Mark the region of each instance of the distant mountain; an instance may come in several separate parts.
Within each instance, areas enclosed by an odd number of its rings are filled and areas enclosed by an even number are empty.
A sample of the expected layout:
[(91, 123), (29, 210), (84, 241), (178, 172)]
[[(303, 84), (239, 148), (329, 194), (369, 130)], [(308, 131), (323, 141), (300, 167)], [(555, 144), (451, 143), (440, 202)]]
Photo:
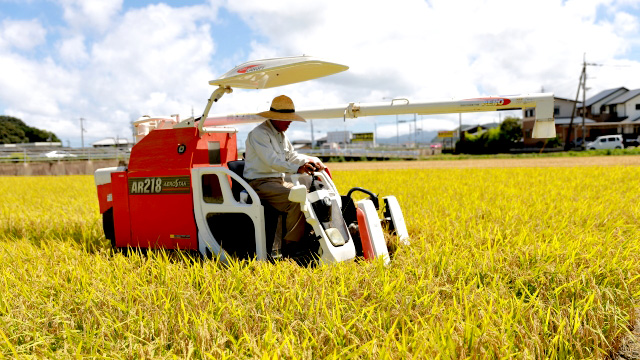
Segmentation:
[(427, 144), (431, 143), (434, 138), (438, 136), (438, 129), (433, 131), (425, 131), (417, 134), (417, 142), (413, 133), (409, 134), (401, 135), (397, 138), (395, 136), (383, 138), (379, 137), (376, 139), (377, 144), (384, 145), (396, 145), (397, 143), (401, 144), (415, 141), (420, 144)]
[(29, 126), (19, 119), (14, 117), (1, 115), (0, 118), (0, 143), (4, 144), (19, 143), (42, 142), (50, 141), (53, 142), (60, 142), (59, 138), (54, 133)]
[[(394, 136), (383, 138), (378, 138), (376, 143), (383, 145), (396, 145), (397, 143), (401, 144), (415, 141), (414, 138), (414, 134), (408, 134), (404, 135), (400, 135), (398, 139)], [(418, 134), (417, 142), (420, 144), (428, 144), (434, 142), (442, 142), (442, 140), (437, 137), (439, 131), (445, 131), (443, 130), (435, 130), (433, 131), (428, 131)], [(484, 123), (486, 124), (462, 125), (462, 131), (465, 132), (476, 133), (478, 128), (485, 129), (492, 129), (497, 128), (501, 125), (498, 123)], [(458, 131), (457, 127), (451, 131)]]

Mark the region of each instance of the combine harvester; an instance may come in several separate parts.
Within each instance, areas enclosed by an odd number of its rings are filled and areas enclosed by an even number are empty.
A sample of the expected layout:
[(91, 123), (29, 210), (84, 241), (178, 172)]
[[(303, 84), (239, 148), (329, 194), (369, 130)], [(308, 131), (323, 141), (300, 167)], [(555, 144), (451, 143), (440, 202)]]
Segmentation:
[[(265, 118), (255, 114), (208, 116), (212, 105), (234, 88), (249, 89), (265, 89), (309, 80), (345, 71), (349, 67), (304, 56), (255, 61), (242, 64), (209, 83), (217, 87), (210, 96), (202, 116), (181, 121), (178, 117), (143, 117), (134, 123), (137, 130), (136, 144), (132, 149), (128, 166), (98, 169), (95, 176), (105, 235), (114, 248), (167, 249), (198, 250), (205, 259), (215, 257), (224, 262), (230, 256), (263, 260), (277, 259), (283, 254), (294, 259), (301, 254), (288, 254), (281, 246), (282, 233), (276, 229), (283, 224), (282, 214), (262, 203), (258, 196), (243, 177), (244, 160), (238, 160), (235, 124), (263, 122)], [(373, 192), (356, 187), (342, 197), (336, 188), (329, 171), (325, 170), (312, 176), (310, 189), (300, 183), (300, 177), (309, 175), (292, 175), (293, 188), (288, 199), (299, 203), (308, 223), (305, 258), (315, 257), (326, 263), (350, 260), (358, 256), (371, 259), (381, 256), (388, 262), (389, 257), (384, 235), (385, 230), (395, 234), (402, 244), (408, 244), (409, 238), (401, 209), (395, 196), (383, 197), (383, 220), (378, 217), (379, 199)], [(352, 118), (365, 116), (407, 114), (438, 114), (536, 108), (536, 120), (532, 137), (547, 138), (555, 136), (552, 93), (413, 103), (406, 100), (387, 103), (363, 104), (350, 103), (342, 106), (295, 111), (305, 119)], [(370, 195), (367, 199), (354, 202), (351, 197), (355, 191)]]

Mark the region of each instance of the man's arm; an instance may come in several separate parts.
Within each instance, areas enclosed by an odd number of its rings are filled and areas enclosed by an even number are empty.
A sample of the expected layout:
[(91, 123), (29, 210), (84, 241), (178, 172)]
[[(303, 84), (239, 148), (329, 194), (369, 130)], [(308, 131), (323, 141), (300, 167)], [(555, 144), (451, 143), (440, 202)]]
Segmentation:
[(289, 159), (286, 153), (286, 144), (285, 147), (285, 159), (281, 159), (270, 144), (270, 139), (266, 136), (260, 136), (261, 134), (250, 133), (245, 144), (252, 147), (256, 156), (264, 163), (270, 166), (275, 171), (286, 173), (296, 173), (306, 162), (306, 160), (302, 158), (296, 157)]
[(300, 154), (294, 149), (291, 143), (285, 135), (285, 153), (287, 159), (291, 159), (297, 162), (302, 162), (304, 165), (304, 169), (299, 169), (298, 172), (300, 173), (304, 172), (311, 173), (314, 171), (321, 171), (326, 168), (319, 158), (311, 156)]

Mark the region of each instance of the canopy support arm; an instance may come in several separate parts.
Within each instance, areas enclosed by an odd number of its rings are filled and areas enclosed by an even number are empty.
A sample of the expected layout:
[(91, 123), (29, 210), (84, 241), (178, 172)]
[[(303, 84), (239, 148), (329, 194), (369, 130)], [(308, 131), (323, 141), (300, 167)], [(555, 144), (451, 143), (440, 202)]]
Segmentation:
[(198, 128), (200, 135), (205, 131), (203, 130), (205, 121), (207, 118), (210, 110), (213, 103), (218, 101), (225, 93), (232, 93), (233, 90), (228, 86), (225, 87), (221, 85), (216, 89), (214, 90), (208, 100), (207, 104), (198, 124)]

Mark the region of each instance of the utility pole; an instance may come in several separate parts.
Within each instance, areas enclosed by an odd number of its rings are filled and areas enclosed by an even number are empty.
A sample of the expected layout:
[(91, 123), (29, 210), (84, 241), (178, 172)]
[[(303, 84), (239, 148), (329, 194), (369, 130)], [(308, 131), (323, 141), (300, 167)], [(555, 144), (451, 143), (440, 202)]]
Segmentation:
[(396, 113), (396, 125), (397, 129), (396, 134), (396, 143), (399, 148), (399, 125), (398, 116)]
[(377, 121), (374, 116), (374, 137), (373, 146), (374, 148), (377, 147)]
[(420, 147), (418, 145), (418, 114), (413, 114), (413, 142), (414, 142), (416, 147)]
[[(399, 121), (399, 118), (397, 113), (396, 115), (396, 146), (398, 147), (400, 146), (399, 141), (399, 123), (402, 122), (406, 122), (404, 121)], [(406, 101), (407, 105), (409, 102), (410, 101), (404, 98), (399, 98), (397, 99), (391, 99), (391, 103), (392, 107), (394, 105), (394, 101), (398, 100), (401, 101)], [(388, 99), (390, 99), (386, 97), (383, 97), (383, 100)]]
[(133, 118), (130, 123), (131, 128), (131, 132), (132, 138), (133, 139), (132, 143), (135, 143), (136, 136), (135, 121)]
[[(584, 83), (586, 79), (586, 61), (583, 61), (583, 65), (581, 73), (575, 101), (573, 107), (572, 115), (570, 121), (568, 129), (567, 136), (565, 140), (565, 148), (564, 146), (565, 151), (570, 150), (571, 146), (571, 135), (573, 124), (574, 119), (576, 112), (577, 103), (579, 98), (580, 88), (583, 87), (583, 94), (584, 92)], [(582, 136), (583, 140), (583, 145), (585, 141), (584, 124), (584, 120), (586, 113), (586, 107), (583, 101), (582, 107), (583, 113), (582, 111), (583, 123), (583, 132)], [(584, 99), (584, 93), (583, 96)]]
[(83, 122), (85, 119), (81, 117), (79, 120), (80, 120), (81, 134), (81, 146), (83, 150), (84, 148), (84, 133), (85, 131), (83, 126)]
[(311, 149), (314, 149), (315, 146), (313, 145), (315, 144), (314, 135), (313, 120), (311, 119), (309, 119), (311, 131)]
[(586, 72), (586, 65), (587, 67), (586, 58), (586, 54), (587, 53), (583, 54), (583, 67), (584, 77), (582, 83), (582, 87), (583, 91), (582, 93), (583, 97), (582, 106), (582, 141), (581, 146), (583, 150), (586, 149), (586, 128), (585, 124), (586, 110), (586, 77), (587, 79)]
[(82, 152), (85, 157), (86, 155), (86, 153), (84, 145), (84, 132), (86, 132), (86, 130), (84, 128), (83, 123), (85, 120), (84, 118), (80, 117), (79, 120), (80, 120), (81, 134), (81, 142)]
[[(582, 70), (578, 87), (576, 97), (570, 122), (568, 130), (567, 138), (565, 144), (565, 151), (569, 150), (570, 144), (570, 140), (574, 117), (576, 112), (576, 106), (579, 98), (580, 88), (582, 87), (583, 98), (582, 107), (582, 148), (584, 149), (586, 145), (586, 127), (585, 123), (586, 113), (586, 89), (587, 91), (586, 82), (587, 77), (586, 70), (587, 66), (603, 66), (602, 64), (592, 63), (586, 63), (586, 52), (583, 56), (583, 63)], [(606, 66), (617, 66), (615, 65), (603, 65)]]

